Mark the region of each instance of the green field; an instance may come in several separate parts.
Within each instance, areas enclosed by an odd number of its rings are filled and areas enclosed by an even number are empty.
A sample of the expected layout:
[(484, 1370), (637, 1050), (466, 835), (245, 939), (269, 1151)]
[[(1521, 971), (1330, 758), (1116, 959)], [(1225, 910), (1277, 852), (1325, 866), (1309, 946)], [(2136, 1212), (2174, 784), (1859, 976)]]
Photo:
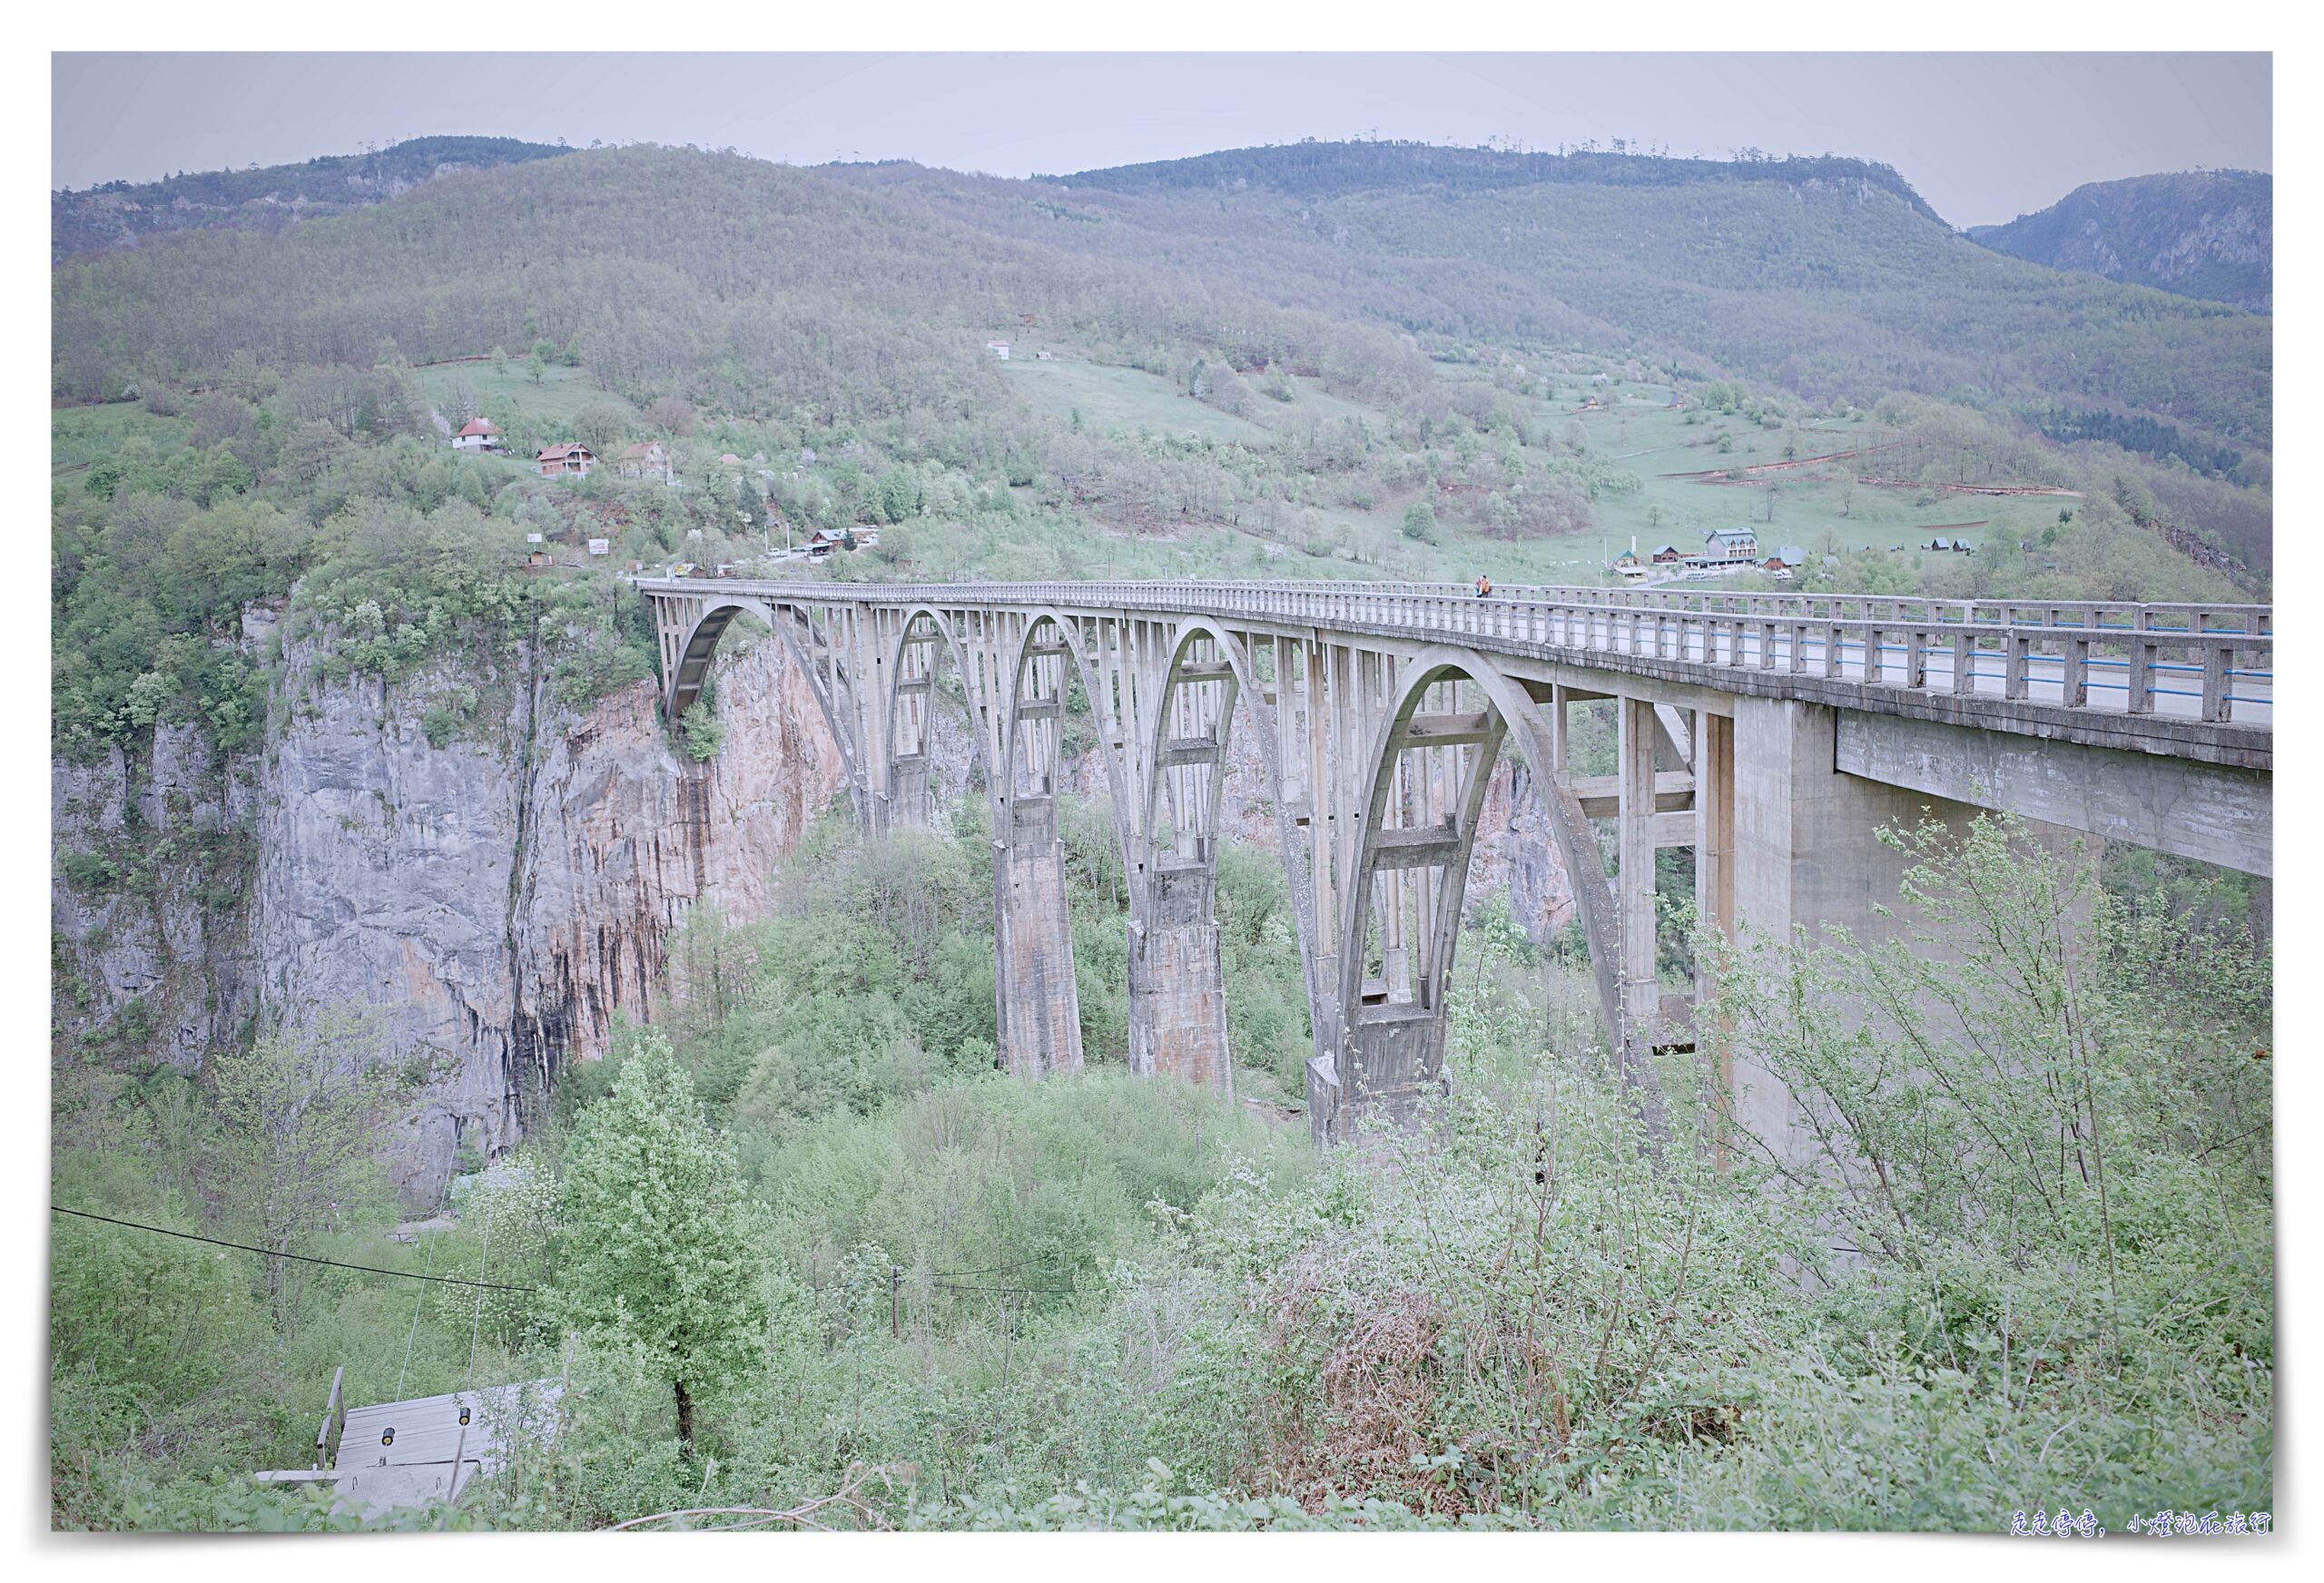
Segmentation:
[[(1666, 541), (1692, 551), (1712, 528), (1748, 524), (1769, 546), (1795, 545), (1818, 555), (1871, 547), (1883, 553), (1939, 536), (1965, 539), (1982, 552), (2035, 537), (2071, 501), (2052, 497), (1992, 497), (1937, 492), (1924, 505), (1921, 491), (1847, 484), (1813, 469), (1768, 476), (1773, 487), (1772, 521), (1768, 487), (1707, 484), (1664, 475), (1778, 461), (1787, 443), (1802, 456), (1876, 442), (1886, 435), (1867, 423), (1824, 423), (1766, 431), (1745, 420), (1699, 413), (1691, 426), (1684, 413), (1618, 405), (1595, 412), (1565, 415), (1580, 423), (1594, 452), (1640, 477), (1642, 486), (1635, 494), (1601, 494), (1596, 504), (1601, 532), (1619, 552), (1635, 535), (1642, 553)], [(1720, 433), (1728, 434), (1734, 448), (1724, 455), (1714, 447)], [(1880, 470), (1874, 456), (1856, 463), (1866, 473)]]
[(464, 388), (485, 417), (507, 429), (521, 416), (540, 421), (568, 420), (587, 406), (609, 405), (627, 413), (635, 411), (632, 404), (617, 394), (598, 388), (586, 367), (549, 366), (538, 386), (527, 376), (522, 358), (511, 358), (506, 373), (497, 373), (488, 360), (431, 365), (415, 369), (425, 394), (448, 418)]
[(1271, 443), (1270, 433), (1257, 425), (1178, 394), (1167, 379), (1133, 369), (1059, 359), (1049, 362), (1013, 359), (1005, 369), (1033, 410), (1069, 421), (1078, 411), (1082, 425), (1101, 432), (1134, 432), (1141, 428), (1154, 434), (1236, 441), (1256, 446)]
[(60, 408), (52, 409), (52, 471), (78, 467), (116, 451), (123, 442), (133, 437), (144, 437), (163, 451), (173, 448), (186, 438), (192, 425), (184, 418), (157, 418), (138, 402), (115, 402), (99, 406)]

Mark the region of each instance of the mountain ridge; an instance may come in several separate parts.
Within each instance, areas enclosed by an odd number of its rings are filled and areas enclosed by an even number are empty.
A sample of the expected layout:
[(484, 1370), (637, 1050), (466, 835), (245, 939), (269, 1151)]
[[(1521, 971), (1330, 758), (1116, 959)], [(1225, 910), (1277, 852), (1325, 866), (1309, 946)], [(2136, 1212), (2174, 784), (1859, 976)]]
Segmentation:
[(305, 220), (342, 213), (398, 197), (427, 181), (459, 171), (487, 170), (575, 152), (566, 147), (507, 138), (444, 134), (410, 139), (384, 148), (264, 167), (177, 173), (151, 182), (111, 182), (77, 192), (68, 187), (52, 192), (52, 262), (141, 242), (153, 236), (195, 230), (279, 231)]
[(2124, 284), (2146, 286), (2186, 298), (2222, 302), (2264, 315), (2272, 310), (2272, 176), (2267, 172), (2229, 170), (2168, 172), (2083, 184), (2049, 207), (2004, 224), (1972, 226), (1964, 234), (1988, 249), (2067, 271), (2094, 274)]
[(1129, 192), (1219, 184), (1260, 184), (1301, 197), (1341, 196), (1374, 186), (1380, 174), (1398, 174), (1409, 181), (1416, 169), (1440, 191), (1471, 192), (1549, 183), (1627, 187), (1683, 185), (1721, 182), (1788, 183), (1861, 180), (1887, 192), (1929, 220), (1942, 220), (1900, 173), (1885, 163), (1831, 154), (1718, 161), (1640, 152), (1583, 150), (1550, 152), (1438, 145), (1409, 141), (1320, 142), (1311, 139), (1294, 143), (1259, 145), (1178, 159), (1096, 169), (1061, 177), (1035, 176), (1030, 180)]

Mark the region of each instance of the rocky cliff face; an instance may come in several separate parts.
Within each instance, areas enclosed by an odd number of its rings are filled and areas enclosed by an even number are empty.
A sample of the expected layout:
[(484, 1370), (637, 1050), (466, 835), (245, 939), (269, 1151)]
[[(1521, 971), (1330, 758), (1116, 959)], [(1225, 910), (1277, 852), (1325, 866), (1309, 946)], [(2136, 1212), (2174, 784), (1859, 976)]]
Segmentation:
[[(430, 675), (390, 687), (369, 676), (323, 683), (320, 643), (305, 637), (286, 650), (281, 717), (256, 762), (219, 770), (190, 730), (158, 733), (151, 764), (55, 767), (58, 869), (53, 904), (59, 975), (84, 987), (83, 1006), (60, 1008), (59, 1032), (133, 1059), (145, 1022), (153, 1052), (190, 1067), (258, 1008), (296, 1019), (343, 1003), (369, 1007), (381, 1018), (385, 1059), (428, 1062), (429, 1075), (388, 1158), (401, 1187), (417, 1202), (440, 1191), (464, 1143), (483, 1155), (507, 1145), (565, 1062), (603, 1054), (616, 1017), (650, 1018), (670, 932), (700, 905), (738, 922), (764, 910), (773, 868), (841, 784), (841, 767), (806, 685), (774, 643), (736, 655), (729, 670), (724, 749), (709, 765), (675, 757), (665, 743), (651, 683), (621, 688), (576, 717), (552, 705), (529, 653), (479, 674)], [(122, 848), (139, 821), (180, 841), (142, 895), (74, 883), (63, 853)], [(246, 903), (207, 907), (191, 837), (204, 830), (237, 832), (251, 862)], [(459, 685), (497, 701), (444, 748), (429, 744), (421, 715)]]
[(154, 1059), (191, 1071), (212, 1044), (232, 1038), (255, 1008), (257, 986), (246, 902), (256, 856), (249, 828), (257, 792), (250, 763), (222, 763), (191, 726), (162, 725), (146, 751), (133, 757), (116, 750), (96, 765), (52, 764), (54, 1027), (60, 1042), (91, 1044), (114, 1059)]
[(2149, 176), (2084, 185), (2046, 210), (1999, 225), (1972, 227), (1966, 234), (1984, 246), (2062, 270), (2095, 273), (2125, 283), (2150, 286), (2176, 294), (2221, 301), (2265, 314), (2272, 309), (2272, 180), (2263, 172), (2201, 172)]

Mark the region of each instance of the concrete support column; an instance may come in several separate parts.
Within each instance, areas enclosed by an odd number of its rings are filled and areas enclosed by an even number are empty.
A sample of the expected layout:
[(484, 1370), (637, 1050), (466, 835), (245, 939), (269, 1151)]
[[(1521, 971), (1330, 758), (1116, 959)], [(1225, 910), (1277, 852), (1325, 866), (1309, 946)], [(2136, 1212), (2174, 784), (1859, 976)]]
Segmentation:
[(1003, 811), (1009, 824), (995, 846), (997, 1000), (1001, 1059), (1010, 1072), (1028, 1078), (1079, 1070), (1083, 1061), (1068, 914), (1053, 802), (1047, 797), (1014, 798)]
[(1619, 701), (1618, 763), (1619, 894), (1625, 1040), (1649, 1033), (1659, 1016), (1659, 988), (1657, 969), (1655, 827), (1657, 721), (1651, 702), (1626, 697)]
[[(1695, 778), (1695, 903), (1699, 920), (1730, 933), (1735, 920), (1735, 722), (1731, 717), (1698, 711), (1694, 721), (1692, 766)], [(1715, 987), (1699, 973), (1697, 986), (1699, 1003), (1715, 992)]]
[(925, 828), (931, 821), (931, 806), (930, 769), (925, 754), (916, 754), (891, 764), (888, 793), (882, 802), (886, 831), (911, 828)]
[(1224, 1096), (1232, 1089), (1219, 927), (1214, 915), (1215, 880), (1207, 865), (1163, 869), (1153, 876), (1146, 916), (1133, 916), (1128, 925), (1128, 1062), (1133, 1072), (1167, 1076), (1209, 1086)]
[[(1738, 920), (1765, 942), (1788, 941), (1797, 929), (1814, 944), (1827, 944), (1827, 927), (1844, 926), (1860, 944), (1886, 940), (1899, 926), (1877, 909), (1896, 905), (1908, 857), (1877, 840), (1881, 828), (1910, 829), (1933, 817), (1957, 831), (1966, 829), (1980, 811), (1964, 802), (1838, 771), (1838, 710), (1787, 699), (1734, 699), (1734, 819), (1733, 905)], [(1788, 1164), (1805, 1164), (1814, 1152), (1796, 1097), (1743, 1047), (1734, 1050), (1731, 1082), (1735, 1120)], [(2102, 843), (2060, 826), (2027, 821), (2027, 836), (2062, 855), (2081, 840), (2093, 850)]]

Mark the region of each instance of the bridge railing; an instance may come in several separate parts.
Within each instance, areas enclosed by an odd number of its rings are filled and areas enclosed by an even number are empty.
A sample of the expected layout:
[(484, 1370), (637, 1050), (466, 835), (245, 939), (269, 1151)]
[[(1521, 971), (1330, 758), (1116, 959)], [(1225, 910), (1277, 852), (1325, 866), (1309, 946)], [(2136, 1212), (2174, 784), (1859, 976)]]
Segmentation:
[(1462, 585), (1325, 582), (1115, 582), (947, 585), (778, 584), (724, 579), (639, 580), (645, 591), (697, 597), (728, 592), (779, 600), (1079, 609), (1203, 615), (1451, 640), (1551, 657), (1580, 652), (1677, 675), (1684, 670), (1776, 672), (1845, 680), (1886, 692), (1947, 692), (2220, 723), (2272, 724), (2272, 607), (2264, 605), (1942, 599), (1857, 595), (1620, 588), (1498, 587), (1487, 597)]

